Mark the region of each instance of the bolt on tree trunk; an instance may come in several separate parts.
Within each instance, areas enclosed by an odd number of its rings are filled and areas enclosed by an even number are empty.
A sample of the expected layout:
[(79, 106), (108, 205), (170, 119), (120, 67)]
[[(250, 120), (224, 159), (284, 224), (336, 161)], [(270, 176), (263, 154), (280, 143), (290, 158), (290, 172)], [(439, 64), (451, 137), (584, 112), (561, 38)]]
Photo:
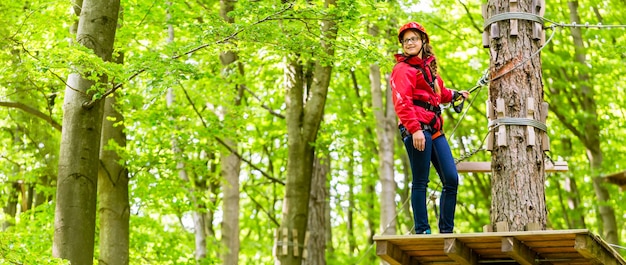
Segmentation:
[[(537, 24), (531, 21), (510, 19), (492, 23), (486, 27), (485, 44), (490, 50), (490, 77), (492, 78), (489, 89), (488, 113), (491, 121), (513, 118), (515, 125), (504, 125), (494, 126), (488, 149), (492, 150), (492, 189), (491, 224), (503, 222), (507, 223), (510, 231), (523, 231), (528, 223), (535, 223), (545, 230), (547, 216), (545, 198), (545, 174), (543, 158), (544, 143), (547, 139), (542, 131), (532, 126), (523, 125), (523, 119), (542, 121), (546, 114), (548, 107), (544, 107), (541, 62), (539, 55), (533, 55), (542, 45), (541, 38), (532, 33)], [(490, 0), (484, 10), (485, 19), (505, 12), (524, 12), (538, 14), (538, 8), (543, 8), (538, 0)]]

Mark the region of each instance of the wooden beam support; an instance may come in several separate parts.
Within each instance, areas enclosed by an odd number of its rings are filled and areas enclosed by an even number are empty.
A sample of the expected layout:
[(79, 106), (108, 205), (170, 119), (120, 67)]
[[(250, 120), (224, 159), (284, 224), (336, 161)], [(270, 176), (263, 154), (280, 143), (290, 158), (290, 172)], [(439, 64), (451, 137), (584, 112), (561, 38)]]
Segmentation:
[[(486, 102), (486, 109), (487, 117), (490, 123), (491, 123), (491, 121), (495, 120), (496, 116), (494, 112), (493, 107), (490, 101), (488, 99)], [(488, 133), (487, 140), (487, 145), (486, 149), (487, 151), (491, 151), (493, 150), (494, 142), (494, 133), (496, 133), (492, 130), (491, 129)]]
[[(461, 162), (457, 164), (457, 171), (460, 173), (491, 173), (492, 168), (491, 167), (491, 162)], [(549, 173), (556, 172), (568, 172), (568, 166), (567, 162), (563, 161), (555, 161), (553, 166), (550, 162), (545, 164), (545, 172)]]
[(403, 251), (391, 242), (387, 241), (376, 241), (376, 254), (381, 258), (386, 261), (391, 265), (415, 265), (419, 264), (417, 261), (410, 257)]
[(292, 228), (293, 240), (293, 253), (294, 257), (298, 257), (300, 253), (299, 254), (299, 249), (298, 230), (294, 228), (293, 230)]
[[(517, 36), (518, 34), (518, 20), (516, 19), (511, 19), (510, 22), (510, 35), (513, 36)], [(518, 12), (518, 0), (509, 0), (509, 6), (510, 12)]]
[(288, 232), (288, 228), (283, 228), (283, 232), (282, 237), (283, 235), (282, 250), (282, 255), (288, 255), (288, 249), (289, 241)]
[[(535, 146), (536, 137), (535, 132), (535, 127), (528, 125), (527, 128), (527, 136), (526, 140), (527, 142), (527, 146)], [(534, 120), (535, 106), (534, 108), (535, 102), (534, 98), (528, 96), (527, 101), (527, 118), (533, 120)]]
[(538, 264), (536, 258), (537, 254), (528, 247), (514, 237), (502, 237), (502, 243), (501, 248), (502, 252), (518, 262), (518, 264), (527, 265), (531, 265)]
[[(489, 39), (490, 34), (488, 30), (486, 28), (483, 32), (483, 47), (485, 48), (489, 48), (490, 46), (490, 37)], [(481, 7), (482, 12), (483, 20), (487, 20), (489, 18), (487, 17), (488, 13), (487, 4), (483, 4)]]
[(303, 247), (303, 252), (302, 257), (303, 259), (307, 259), (308, 257), (308, 242), (310, 234), (310, 232), (308, 231), (306, 231), (305, 236)]
[[(544, 132), (541, 134), (542, 140), (542, 150), (545, 151), (550, 151), (550, 141), (549, 137), (548, 132)], [(541, 105), (541, 122), (545, 124), (547, 119), (547, 117), (549, 110), (549, 104), (546, 102), (542, 102)]]
[[(506, 126), (499, 126), (496, 135), (497, 146), (508, 146), (507, 141)], [(500, 98), (497, 98), (496, 103), (496, 108), (497, 118), (500, 119), (505, 118), (506, 113), (506, 109), (504, 99)], [(495, 23), (491, 25), (496, 25), (496, 23)]]
[(574, 247), (576, 251), (586, 258), (591, 260), (593, 264), (616, 265), (618, 263), (611, 253), (601, 245), (589, 235), (581, 235), (576, 235)]
[[(533, 24), (533, 30), (532, 35), (534, 40), (541, 40), (540, 44), (543, 45), (545, 42), (545, 31), (543, 30), (543, 26), (541, 23), (535, 22)], [(533, 0), (532, 5), (533, 9), (532, 13), (537, 15), (543, 18), (545, 14), (545, 0)]]
[(464, 265), (478, 265), (478, 258), (477, 254), (473, 252), (473, 250), (467, 247), (464, 243), (459, 240), (455, 238), (445, 238), (444, 241), (444, 253), (449, 257), (458, 263)]

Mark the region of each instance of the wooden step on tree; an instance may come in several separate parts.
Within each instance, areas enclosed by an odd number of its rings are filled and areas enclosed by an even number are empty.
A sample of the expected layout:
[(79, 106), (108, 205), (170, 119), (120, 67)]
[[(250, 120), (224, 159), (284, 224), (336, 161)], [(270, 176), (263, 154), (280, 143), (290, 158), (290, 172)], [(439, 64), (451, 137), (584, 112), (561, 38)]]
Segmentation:
[(621, 188), (620, 189), (622, 192), (626, 190), (626, 171), (621, 171), (623, 172), (620, 172), (612, 174), (605, 176), (606, 183), (607, 182), (617, 185)]

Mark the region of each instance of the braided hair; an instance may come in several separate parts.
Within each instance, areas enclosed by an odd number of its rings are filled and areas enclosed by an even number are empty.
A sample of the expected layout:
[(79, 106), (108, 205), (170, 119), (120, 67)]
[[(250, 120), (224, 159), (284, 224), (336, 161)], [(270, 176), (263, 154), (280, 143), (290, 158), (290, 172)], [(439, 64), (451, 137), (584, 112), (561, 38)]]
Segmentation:
[[(423, 49), (422, 58), (425, 59), (429, 57), (433, 56), (433, 59), (428, 66), (430, 70), (434, 83), (435, 88), (435, 92), (439, 95), (441, 94), (441, 90), (438, 84), (437, 80), (438, 72), (438, 68), (436, 59), (434, 56), (433, 48), (430, 42), (427, 42), (423, 43)], [(427, 38), (424, 33), (417, 31), (420, 36), (422, 40), (426, 40)]]

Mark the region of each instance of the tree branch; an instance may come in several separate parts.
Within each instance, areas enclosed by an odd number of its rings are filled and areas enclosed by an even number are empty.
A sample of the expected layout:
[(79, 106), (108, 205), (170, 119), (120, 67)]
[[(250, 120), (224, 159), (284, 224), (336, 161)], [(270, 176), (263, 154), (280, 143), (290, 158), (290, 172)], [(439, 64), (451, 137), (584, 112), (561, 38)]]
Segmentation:
[(458, 2), (461, 4), (466, 12), (467, 15), (472, 23), (472, 25), (478, 32), (483, 33), (483, 29), (477, 24), (467, 6), (467, 5), (460, 0)]
[[(222, 139), (214, 135), (214, 139), (219, 143), (226, 148), (232, 153), (251, 167), (259, 172), (264, 176), (274, 182), (280, 184), (284, 186), (285, 184), (284, 182), (276, 178), (271, 176), (256, 166), (249, 160), (246, 159), (234, 149), (230, 146)], [(191, 99), (185, 88), (181, 84), (181, 88), (183, 91), (187, 100), (192, 107), (194, 111), (201, 121), (204, 127), (208, 129), (208, 126), (204, 119)]]
[(62, 129), (62, 126), (54, 120), (53, 120), (51, 116), (48, 116), (42, 112), (36, 109), (19, 102), (12, 102), (0, 101), (0, 106), (19, 109), (27, 113), (34, 115), (34, 116), (42, 119), (48, 123), (54, 128), (59, 131), (63, 130)]
[[(284, 119), (285, 119), (285, 116), (275, 111), (268, 106), (264, 104), (261, 104), (261, 107), (269, 111), (270, 113), (271, 114), (279, 118)], [(260, 102), (262, 102), (262, 100), (260, 98), (244, 85), (241, 86), (251, 95)]]
[[(213, 43), (209, 43), (201, 45), (186, 52), (182, 54), (171, 57), (172, 60), (178, 59), (184, 56), (193, 54), (198, 51), (208, 47), (212, 45), (221, 44), (227, 43), (230, 39), (232, 39), (238, 35), (242, 32), (248, 28), (241, 28), (230, 35), (224, 38)], [(83, 107), (87, 108), (91, 107), (99, 101), (104, 99), (108, 96), (112, 94), (117, 90), (122, 87), (124, 83), (120, 83), (115, 85), (109, 90), (103, 93), (102, 97), (97, 99), (93, 99), (89, 102), (83, 104)], [(253, 23), (249, 25), (249, 27), (257, 25), (264, 22), (272, 20), (275, 16), (279, 15), (285, 12), (293, 7), (294, 3), (291, 3), (281, 10), (275, 13)], [(147, 68), (144, 68), (135, 73), (125, 81), (128, 82), (147, 70)]]

